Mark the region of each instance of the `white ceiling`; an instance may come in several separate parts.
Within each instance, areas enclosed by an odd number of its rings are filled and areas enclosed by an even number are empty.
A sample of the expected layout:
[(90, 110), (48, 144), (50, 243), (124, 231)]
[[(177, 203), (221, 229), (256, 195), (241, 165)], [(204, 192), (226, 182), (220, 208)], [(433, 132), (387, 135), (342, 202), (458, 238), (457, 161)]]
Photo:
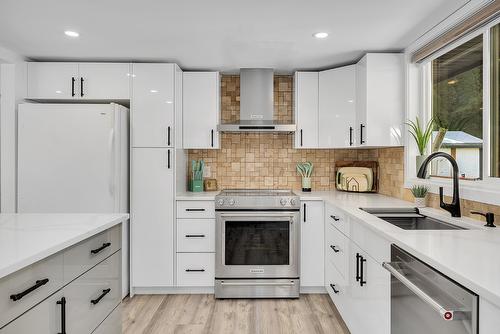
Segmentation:
[[(171, 61), (176, 62), (184, 69), (206, 69), (226, 71), (234, 71), (241, 67), (273, 67), (278, 72), (290, 72), (297, 69), (316, 69), (354, 62), (366, 51), (381, 51), (402, 50), (424, 33), (468, 1), (462, 0), (232, 0), (0, 0), (0, 44), (32, 59), (45, 60), (80, 60)], [(313, 39), (312, 33), (324, 30), (331, 35), (325, 40)], [(66, 29), (80, 32), (80, 38), (71, 39), (62, 34)]]

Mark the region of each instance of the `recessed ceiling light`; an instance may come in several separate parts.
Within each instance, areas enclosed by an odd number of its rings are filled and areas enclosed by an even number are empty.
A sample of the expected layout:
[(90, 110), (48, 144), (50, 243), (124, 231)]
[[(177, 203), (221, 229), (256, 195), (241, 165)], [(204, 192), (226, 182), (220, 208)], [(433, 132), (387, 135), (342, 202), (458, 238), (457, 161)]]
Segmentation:
[(314, 37), (319, 39), (323, 39), (327, 37), (328, 37), (328, 33), (324, 32), (316, 32), (318, 33), (314, 33), (313, 36)]
[(70, 37), (79, 37), (79, 33), (74, 31), (72, 31), (68, 30), (64, 32), (65, 34), (66, 35)]
[(158, 90), (154, 89), (151, 89), (150, 92), (153, 93), (158, 93)]

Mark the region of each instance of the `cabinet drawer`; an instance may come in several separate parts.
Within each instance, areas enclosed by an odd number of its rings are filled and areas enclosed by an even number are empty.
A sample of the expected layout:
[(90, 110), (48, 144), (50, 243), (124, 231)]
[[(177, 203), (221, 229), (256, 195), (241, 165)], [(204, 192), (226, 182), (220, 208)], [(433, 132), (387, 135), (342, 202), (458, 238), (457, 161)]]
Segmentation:
[(348, 288), (347, 281), (338, 271), (332, 264), (327, 262), (325, 265), (325, 288), (342, 316), (342, 311), (344, 311), (346, 306), (346, 300), (348, 292)]
[(121, 248), (121, 224), (116, 226), (90, 238), (70, 248), (64, 252), (64, 280), (66, 284), (73, 280)]
[(326, 257), (327, 261), (334, 265), (343, 277), (347, 277), (347, 267), (349, 250), (348, 249), (348, 241), (347, 237), (334, 227), (333, 227), (331, 223), (326, 225)]
[(177, 218), (215, 218), (215, 201), (177, 201)]
[(214, 269), (215, 253), (177, 253), (177, 286), (213, 286), (215, 277), (214, 274)]
[(177, 252), (215, 252), (215, 219), (177, 219)]
[(0, 328), (4, 325), (46, 298), (63, 286), (63, 255), (57, 254), (36, 263), (1, 279), (0, 282)]
[(108, 258), (65, 287), (63, 291), (67, 302), (66, 308), (67, 316), (67, 332), (72, 334), (91, 333), (111, 312), (121, 301), (121, 251), (119, 251)]
[(326, 215), (325, 217), (326, 221), (346, 235), (348, 236), (349, 230), (348, 222), (348, 218), (347, 215), (338, 209), (330, 205), (327, 205), (325, 211)]
[(92, 334), (122, 334), (122, 306), (118, 305), (106, 319), (99, 326)]

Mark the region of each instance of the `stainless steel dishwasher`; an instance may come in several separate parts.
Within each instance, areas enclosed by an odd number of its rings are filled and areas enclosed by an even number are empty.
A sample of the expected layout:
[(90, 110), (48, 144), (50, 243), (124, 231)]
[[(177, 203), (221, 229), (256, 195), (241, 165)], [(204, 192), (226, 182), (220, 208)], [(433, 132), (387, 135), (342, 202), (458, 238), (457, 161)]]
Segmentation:
[(392, 244), (391, 251), (391, 262), (382, 264), (391, 274), (391, 334), (475, 334), (479, 333), (478, 326), (478, 296), (400, 248)]

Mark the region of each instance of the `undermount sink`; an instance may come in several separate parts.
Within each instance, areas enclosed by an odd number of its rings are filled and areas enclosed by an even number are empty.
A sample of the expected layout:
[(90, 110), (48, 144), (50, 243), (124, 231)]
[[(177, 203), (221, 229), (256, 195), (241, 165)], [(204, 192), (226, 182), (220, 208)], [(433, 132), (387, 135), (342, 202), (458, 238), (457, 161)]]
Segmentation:
[(467, 228), (462, 227), (437, 219), (423, 215), (419, 212), (418, 208), (359, 208), (362, 210), (398, 227), (405, 230), (467, 230)]

